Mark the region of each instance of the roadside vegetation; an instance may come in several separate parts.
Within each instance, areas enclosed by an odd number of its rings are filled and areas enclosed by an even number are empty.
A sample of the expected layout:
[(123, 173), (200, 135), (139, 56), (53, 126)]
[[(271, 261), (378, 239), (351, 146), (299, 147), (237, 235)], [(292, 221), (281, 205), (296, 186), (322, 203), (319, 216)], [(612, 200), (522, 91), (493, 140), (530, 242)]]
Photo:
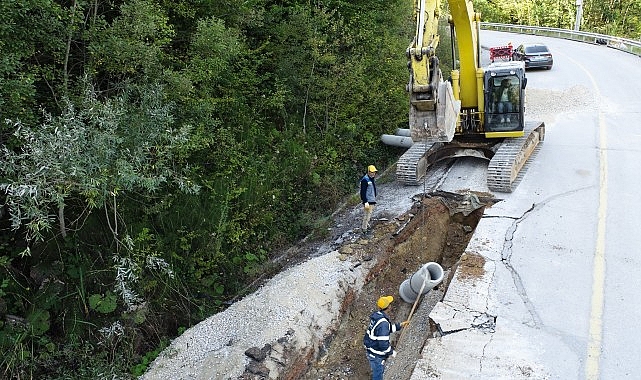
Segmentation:
[[(405, 50), (414, 31), (411, 1), (331, 0), (322, 2), (253, 0), (242, 2), (230, 0), (25, 0), (0, 2), (0, 335), (0, 377), (26, 379), (126, 378), (140, 375), (170, 339), (253, 289), (249, 285), (266, 270), (273, 252), (325, 226), (329, 213), (354, 191), (366, 166), (372, 163), (384, 168), (392, 164), (400, 151), (380, 144), (378, 136), (406, 126), (407, 111)], [(573, 28), (575, 1), (479, 1), (475, 2), (485, 21)], [(641, 0), (629, 1), (584, 1), (584, 30), (633, 38), (641, 37)]]
[[(500, 23), (548, 27), (566, 29), (574, 29), (576, 20), (577, 0), (525, 0), (521, 1), (507, 0), (474, 0), (475, 10), (481, 13), (483, 21)], [(627, 38), (635, 40), (641, 40), (641, 0), (582, 0), (583, 6), (580, 30), (583, 31)]]

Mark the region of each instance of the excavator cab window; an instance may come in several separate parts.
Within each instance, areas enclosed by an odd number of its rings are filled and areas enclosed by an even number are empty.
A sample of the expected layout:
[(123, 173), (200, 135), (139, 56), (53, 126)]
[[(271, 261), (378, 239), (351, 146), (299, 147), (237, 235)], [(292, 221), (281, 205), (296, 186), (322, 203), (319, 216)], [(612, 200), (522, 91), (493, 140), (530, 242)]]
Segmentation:
[(521, 79), (516, 75), (500, 75), (489, 77), (486, 86), (486, 103), (485, 126), (485, 131), (505, 131), (522, 130), (523, 126), (522, 113), (522, 104), (521, 100), (522, 88)]

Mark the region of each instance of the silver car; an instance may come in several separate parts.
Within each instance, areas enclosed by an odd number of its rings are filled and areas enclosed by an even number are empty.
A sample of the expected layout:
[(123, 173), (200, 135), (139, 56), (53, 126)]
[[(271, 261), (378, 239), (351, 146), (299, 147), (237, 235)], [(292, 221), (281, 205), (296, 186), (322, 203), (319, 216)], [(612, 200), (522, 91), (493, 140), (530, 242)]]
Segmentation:
[(542, 67), (547, 69), (551, 69), (553, 65), (553, 58), (552, 54), (546, 45), (539, 43), (532, 44), (521, 44), (515, 49), (512, 56), (512, 60), (519, 60), (524, 62), (526, 68)]

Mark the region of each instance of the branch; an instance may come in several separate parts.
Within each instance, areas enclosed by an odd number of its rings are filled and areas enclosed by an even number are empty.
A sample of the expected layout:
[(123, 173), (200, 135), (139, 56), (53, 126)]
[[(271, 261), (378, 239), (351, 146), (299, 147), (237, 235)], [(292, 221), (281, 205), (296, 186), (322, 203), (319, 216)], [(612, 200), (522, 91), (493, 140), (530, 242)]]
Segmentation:
[(60, 202), (58, 206), (58, 215), (60, 227), (60, 231), (63, 238), (66, 238), (67, 232), (66, 234), (66, 229), (64, 217), (64, 202)]

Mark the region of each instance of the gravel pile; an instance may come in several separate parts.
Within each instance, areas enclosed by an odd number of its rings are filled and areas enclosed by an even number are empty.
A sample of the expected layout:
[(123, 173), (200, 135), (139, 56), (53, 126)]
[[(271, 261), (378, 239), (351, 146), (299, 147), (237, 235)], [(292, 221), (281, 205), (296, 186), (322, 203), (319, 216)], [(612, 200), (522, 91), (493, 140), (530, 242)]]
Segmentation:
[(570, 105), (575, 113), (579, 113), (589, 108), (593, 108), (597, 103), (595, 95), (587, 88), (579, 85), (562, 90), (552, 90), (533, 88), (527, 88), (526, 120), (543, 120), (546, 124), (551, 124), (559, 114), (566, 114)]

